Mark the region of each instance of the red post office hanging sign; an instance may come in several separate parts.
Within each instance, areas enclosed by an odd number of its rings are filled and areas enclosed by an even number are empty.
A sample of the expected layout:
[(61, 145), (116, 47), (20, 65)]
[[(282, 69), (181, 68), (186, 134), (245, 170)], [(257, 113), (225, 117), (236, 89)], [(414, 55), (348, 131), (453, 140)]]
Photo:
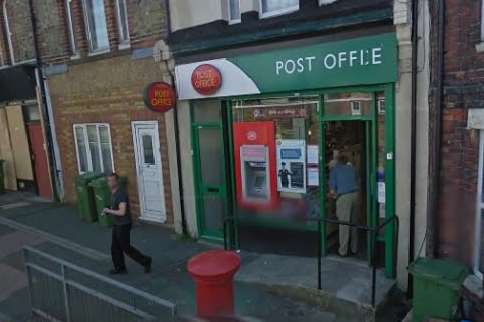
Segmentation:
[(220, 70), (214, 66), (209, 64), (202, 64), (194, 69), (191, 78), (191, 82), (193, 87), (199, 94), (206, 95), (211, 95), (215, 93), (219, 90), (222, 85), (222, 76)]
[(147, 107), (156, 112), (165, 112), (175, 107), (176, 103), (176, 95), (174, 90), (172, 86), (167, 83), (163, 82), (153, 82), (146, 87), (144, 98), (145, 103)]

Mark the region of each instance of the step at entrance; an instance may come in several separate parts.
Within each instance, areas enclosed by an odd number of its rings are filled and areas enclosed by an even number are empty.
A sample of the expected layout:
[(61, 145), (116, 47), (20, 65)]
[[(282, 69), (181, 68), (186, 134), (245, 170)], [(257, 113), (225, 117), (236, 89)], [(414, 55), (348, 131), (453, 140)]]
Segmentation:
[(374, 321), (376, 311), (385, 301), (388, 295), (395, 284), (394, 280), (386, 278), (382, 270), (377, 270), (375, 288), (375, 307), (371, 306), (372, 271), (366, 262), (351, 258), (343, 258), (335, 256), (327, 256), (322, 259), (322, 290), (318, 290), (317, 274), (317, 262), (316, 258), (246, 253), (242, 257), (242, 266), (236, 277), (237, 281), (262, 285), (266, 286), (276, 293), (320, 306), (326, 311), (335, 313), (338, 321)]

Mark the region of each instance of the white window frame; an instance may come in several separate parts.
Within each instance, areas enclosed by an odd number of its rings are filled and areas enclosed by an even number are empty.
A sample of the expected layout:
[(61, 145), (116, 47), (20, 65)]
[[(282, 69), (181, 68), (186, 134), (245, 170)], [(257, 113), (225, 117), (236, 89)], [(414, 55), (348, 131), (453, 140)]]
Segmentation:
[[(87, 12), (87, 7), (86, 0), (82, 0), (83, 11), (84, 21), (85, 28), (87, 41), (88, 43), (89, 52), (88, 56), (93, 56), (95, 55), (102, 54), (110, 52), (109, 35), (108, 25), (106, 13), (105, 7), (104, 9), (106, 24), (106, 31), (108, 39), (108, 46), (105, 48), (100, 48), (96, 49), (92, 48), (91, 30), (89, 29), (91, 28)], [(104, 1), (103, 4), (104, 6)]]
[(241, 23), (241, 17), (242, 13), (241, 11), (240, 0), (236, 0), (239, 7), (239, 17), (235, 19), (231, 16), (231, 0), (226, 0), (227, 2), (227, 11), (228, 23), (230, 24), (234, 24)]
[(481, 3), (481, 15), (480, 20), (481, 18), (480, 27), (480, 42), (475, 46), (477, 52), (484, 52), (484, 0), (482, 0)]
[[(126, 0), (117, 0), (116, 1), (115, 5), (116, 9), (117, 23), (118, 29), (119, 41), (118, 48), (121, 49), (129, 48), (130, 46), (130, 36), (127, 7), (128, 4)], [(124, 9), (125, 19), (124, 24), (126, 24), (127, 35), (124, 35), (124, 32), (122, 27), (121, 10), (119, 3), (121, 1), (125, 2), (124, 3)], [(123, 38), (120, 36), (123, 35)]]
[(482, 44), (484, 41), (484, 0), (482, 0), (481, 3), (481, 35), (480, 39)]
[(265, 0), (259, 0), (259, 18), (263, 19), (264, 18), (268, 18), (282, 15), (291, 13), (299, 10), (299, 2), (298, 0), (298, 4), (293, 6), (277, 10), (267, 12), (263, 12), (263, 7), (262, 2)]
[[(87, 134), (87, 125), (94, 125), (96, 126), (98, 145), (99, 143), (99, 157), (101, 165), (102, 171), (105, 172), (104, 161), (102, 157), (101, 146), (101, 141), (99, 127), (102, 126), (106, 126), (108, 130), (109, 143), (110, 147), (111, 159), (111, 168), (113, 172), (115, 171), (114, 162), (111, 134), (110, 125), (107, 123), (80, 123), (76, 124), (73, 124), (73, 131), (78, 169), (79, 174), (93, 171), (92, 158), (91, 150), (90, 150), (88, 137)], [(87, 171), (81, 171), (78, 142), (77, 141), (76, 128), (82, 128), (86, 150), (87, 166)]]
[(75, 33), (72, 16), (71, 9), (71, 4), (72, 0), (65, 0), (65, 7), (67, 19), (68, 28), (70, 45), (72, 56), (71, 58), (78, 58), (79, 56), (79, 49), (76, 44)]
[(484, 203), (481, 198), (483, 190), (483, 186), (484, 180), (483, 181), (484, 169), (484, 130), (480, 130), (479, 156), (478, 177), (478, 183), (476, 203), (476, 215), (475, 226), (474, 259), (474, 263), (473, 268), (475, 275), (482, 279), (484, 273), (479, 270), (480, 263), (481, 249), (481, 234), (483, 233), (481, 230), (482, 218), (482, 214), (481, 212), (484, 208)]
[(10, 58), (11, 65), (15, 65), (15, 60), (13, 47), (12, 40), (12, 35), (8, 19), (7, 9), (6, 4), (7, 0), (4, 0), (2, 6), (4, 18), (4, 22), (5, 32), (7, 36), (7, 42)]

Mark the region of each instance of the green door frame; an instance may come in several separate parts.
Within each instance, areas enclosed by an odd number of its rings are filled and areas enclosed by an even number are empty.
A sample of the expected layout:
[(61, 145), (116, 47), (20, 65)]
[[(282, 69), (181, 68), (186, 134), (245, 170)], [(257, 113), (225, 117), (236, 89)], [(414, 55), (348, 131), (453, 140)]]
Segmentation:
[[(223, 231), (217, 230), (212, 230), (204, 226), (205, 220), (205, 207), (204, 200), (205, 196), (215, 196), (223, 200), (224, 206), (224, 222), (229, 211), (229, 201), (227, 197), (228, 193), (227, 178), (228, 177), (227, 168), (226, 147), (227, 143), (225, 138), (226, 130), (224, 124), (224, 119), (222, 116), (218, 122), (196, 122), (194, 119), (193, 104), (190, 104), (190, 111), (192, 142), (192, 156), (194, 167), (193, 167), (195, 183), (197, 220), (197, 226), (200, 237), (204, 239), (219, 243), (223, 243)], [(220, 139), (222, 143), (222, 150), (220, 156), (221, 160), (221, 164), (226, 164), (223, 168), (223, 173), (224, 183), (219, 185), (205, 185), (201, 172), (200, 143), (200, 131), (204, 129), (216, 129), (220, 131)], [(221, 116), (224, 109), (224, 102), (220, 102), (221, 104), (220, 108)], [(223, 228), (224, 223), (221, 223)]]
[[(366, 134), (367, 174), (367, 179), (369, 180), (367, 198), (367, 218), (368, 226), (374, 229), (377, 225), (378, 221), (377, 209), (378, 210), (376, 181), (378, 124), (377, 119), (376, 93), (383, 92), (385, 97), (384, 136), (384, 145), (385, 163), (384, 167), (385, 179), (385, 219), (392, 218), (395, 214), (395, 129), (394, 84), (383, 84), (385, 85), (357, 87), (347, 87), (321, 91), (320, 102), (320, 131), (321, 135), (320, 140), (320, 164), (324, 166), (326, 164), (325, 155), (325, 146), (324, 123), (332, 121), (364, 121)], [(324, 113), (324, 95), (330, 93), (342, 93), (344, 92), (366, 92), (372, 94), (371, 112), (369, 116), (326, 116)], [(385, 261), (384, 265), (385, 269), (385, 275), (390, 278), (394, 278), (396, 274), (395, 270), (394, 261), (396, 255), (394, 252), (394, 244), (395, 224), (393, 222), (384, 229), (384, 238), (378, 240), (384, 243)], [(325, 253), (327, 252), (326, 243), (326, 225), (324, 221), (326, 217), (326, 210), (325, 203), (326, 189), (325, 184), (321, 184), (320, 189), (321, 206), (320, 213), (323, 220), (322, 239), (322, 247)], [(370, 260), (374, 242), (370, 236), (367, 246), (369, 250), (368, 260)], [(325, 178), (324, 171), (320, 171), (320, 182), (325, 183)]]
[[(197, 219), (199, 232), (202, 238), (220, 241), (223, 236), (223, 232), (207, 235), (203, 233), (203, 210), (200, 198), (202, 192), (206, 192), (201, 185), (201, 177), (199, 172), (200, 162), (198, 152), (198, 126), (221, 128), (221, 134), (231, 142), (233, 137), (232, 128), (232, 101), (237, 100), (259, 99), (286, 96), (318, 96), (319, 100), (320, 148), (320, 165), (326, 164), (324, 155), (325, 143), (323, 123), (330, 121), (364, 121), (368, 124), (374, 124), (374, 126), (365, 126), (367, 132), (371, 132), (372, 139), (367, 148), (370, 146), (371, 161), (368, 165), (374, 174), (376, 170), (377, 128), (376, 116), (377, 117), (375, 93), (383, 91), (385, 99), (385, 115), (384, 119), (385, 133), (384, 151), (385, 155), (385, 213), (386, 219), (393, 217), (395, 212), (395, 120), (394, 83), (377, 85), (344, 87), (327, 89), (276, 93), (230, 97), (221, 99), (222, 109), (226, 109), (227, 115), (217, 123), (204, 124), (192, 123), (192, 136), (194, 168), (195, 172), (197, 199)], [(363, 92), (372, 93), (373, 97), (372, 104), (372, 112), (370, 116), (324, 116), (324, 94), (340, 93), (344, 92)], [(230, 187), (226, 185), (222, 191), (225, 195), (226, 214), (231, 214), (233, 227), (229, 230), (233, 233), (229, 237), (232, 245), (238, 248), (238, 219), (235, 202), (228, 202), (228, 198), (235, 201), (235, 190), (234, 153), (232, 144), (228, 144), (223, 151), (223, 157), (228, 156), (225, 171)], [(385, 247), (385, 275), (390, 278), (395, 277), (394, 257), (398, 254), (394, 254), (394, 234), (395, 226), (393, 222), (386, 227), (383, 240)], [(377, 209), (376, 198), (376, 175), (370, 177), (371, 194), (367, 198), (372, 198), (371, 202), (367, 202), (369, 213), (376, 213)], [(320, 171), (320, 207), (321, 220), (326, 218), (324, 197), (326, 193), (324, 171)], [(325, 238), (326, 226), (323, 220), (322, 241), (323, 250), (326, 250), (326, 242)], [(306, 229), (317, 230), (317, 225), (307, 225)], [(372, 219), (369, 224), (373, 228), (376, 224)], [(193, 106), (191, 106), (191, 113), (193, 117)], [(372, 245), (370, 240), (368, 246)], [(371, 137), (367, 135), (367, 140)]]

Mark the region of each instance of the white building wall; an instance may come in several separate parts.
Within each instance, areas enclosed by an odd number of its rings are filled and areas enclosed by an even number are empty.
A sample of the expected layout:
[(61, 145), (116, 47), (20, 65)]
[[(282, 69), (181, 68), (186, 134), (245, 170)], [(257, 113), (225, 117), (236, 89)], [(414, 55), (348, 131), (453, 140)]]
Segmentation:
[(170, 15), (172, 32), (174, 31), (208, 23), (226, 18), (226, 13), (223, 9), (225, 6), (224, 1), (218, 0), (170, 0)]
[[(410, 215), (411, 207), (410, 200), (411, 178), (411, 117), (412, 77), (412, 46), (411, 37), (412, 33), (411, 0), (394, 0), (394, 19), (399, 47), (399, 79), (396, 85), (396, 108), (395, 112), (396, 124), (395, 132), (396, 142), (396, 214), (400, 220), (397, 267), (397, 278), (399, 287), (406, 290), (408, 275), (407, 269), (409, 258), (410, 236)], [(417, 115), (416, 178), (415, 240), (415, 255), (424, 239), (427, 221), (428, 165), (429, 141), (428, 143), (429, 113), (428, 97), (429, 87), (429, 59), (430, 55), (429, 42), (429, 19), (428, 0), (420, 0), (419, 35), (418, 68)]]

